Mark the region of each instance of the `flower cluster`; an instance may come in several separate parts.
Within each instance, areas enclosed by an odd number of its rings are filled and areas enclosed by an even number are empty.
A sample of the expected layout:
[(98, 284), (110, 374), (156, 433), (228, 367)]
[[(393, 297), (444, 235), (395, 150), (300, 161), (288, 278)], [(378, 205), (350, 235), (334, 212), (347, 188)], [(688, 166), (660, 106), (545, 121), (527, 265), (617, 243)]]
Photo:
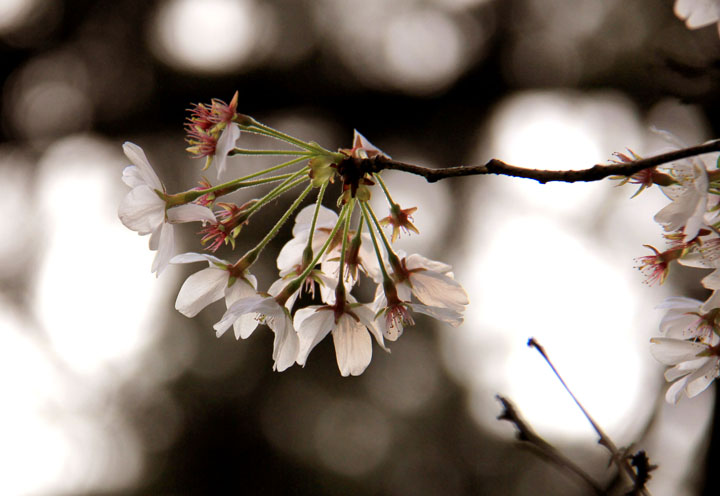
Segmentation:
[(683, 265), (714, 270), (702, 280), (702, 285), (713, 292), (705, 302), (683, 297), (671, 297), (658, 307), (667, 311), (659, 326), (662, 336), (651, 339), (651, 353), (660, 362), (671, 367), (665, 373), (666, 380), (673, 383), (666, 393), (666, 400), (674, 404), (684, 395), (692, 397), (705, 390), (720, 373), (720, 272), (720, 243), (718, 210), (720, 189), (720, 169), (709, 170), (699, 158), (664, 166), (662, 171), (655, 168), (642, 171), (624, 182), (641, 184), (641, 190), (656, 183), (671, 201), (655, 215), (654, 219), (664, 228), (667, 247), (662, 251), (646, 245), (653, 253), (637, 259), (648, 284), (665, 281), (674, 261)]
[[(249, 155), (285, 156), (291, 159), (267, 169), (213, 186), (204, 178), (199, 187), (168, 195), (139, 146), (127, 142), (123, 149), (132, 164), (125, 169), (122, 180), (132, 188), (120, 206), (119, 218), (129, 228), (141, 234), (151, 234), (150, 248), (158, 251), (152, 270), (158, 274), (169, 264), (205, 262), (209, 265), (186, 279), (177, 295), (176, 310), (191, 318), (216, 301), (224, 299), (226, 312), (214, 326), (218, 338), (232, 327), (237, 340), (248, 338), (261, 323), (274, 331), (273, 368), (281, 372), (296, 363), (304, 366), (312, 349), (331, 333), (341, 375), (360, 375), (371, 362), (373, 338), (382, 349), (387, 350), (385, 340), (396, 341), (418, 312), (455, 326), (460, 325), (469, 298), (447, 264), (397, 250), (393, 246), (401, 231), (419, 233), (411, 218), (417, 207), (402, 208), (394, 201), (380, 175), (371, 168), (373, 161), (390, 158), (356, 131), (352, 148), (331, 152), (313, 142), (299, 140), (237, 112), (237, 93), (229, 104), (214, 99), (210, 105), (196, 104), (186, 125), (190, 154), (206, 158), (205, 169), (214, 163), (221, 178), (230, 157)], [(243, 247), (243, 229), (263, 229), (263, 240), (232, 262), (208, 254), (190, 253), (174, 255), (172, 223), (202, 221), (201, 244), (213, 252), (222, 246)], [(284, 245), (277, 258), (278, 278), (263, 292), (250, 269), (270, 241), (292, 215), (296, 215), (291, 240)], [(295, 150), (251, 150), (235, 147), (243, 132), (258, 134), (290, 144)], [(274, 200), (304, 186), (285, 213), (272, 225), (254, 215)], [(277, 183), (269, 192), (242, 205), (217, 200), (242, 188)], [(380, 220), (368, 202), (373, 192), (385, 195), (390, 213)], [(352, 291), (361, 284), (372, 284), (376, 288), (372, 302), (358, 302)], [(336, 181), (339, 185), (333, 209), (323, 205)], [(295, 309), (299, 294), (306, 293), (313, 304)], [(314, 203), (300, 208), (311, 193), (317, 195)], [(384, 230), (384, 225), (393, 228), (390, 238)]]

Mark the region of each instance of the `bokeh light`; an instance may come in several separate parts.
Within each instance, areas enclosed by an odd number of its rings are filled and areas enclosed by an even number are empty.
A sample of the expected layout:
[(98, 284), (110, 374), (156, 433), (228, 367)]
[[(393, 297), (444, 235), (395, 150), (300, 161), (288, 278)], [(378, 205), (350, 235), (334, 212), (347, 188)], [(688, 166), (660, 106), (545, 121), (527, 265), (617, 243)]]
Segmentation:
[(157, 15), (151, 37), (156, 54), (167, 63), (181, 70), (220, 74), (234, 72), (249, 62), (254, 62), (250, 59), (263, 44), (272, 42), (263, 36), (274, 31), (271, 26), (272, 18), (252, 0), (206, 0), (199, 2), (192, 0), (169, 0), (160, 5)]
[(0, 35), (4, 34), (22, 26), (24, 22), (30, 18), (34, 10), (41, 8), (38, 4), (42, 3), (41, 0), (2, 0), (0, 3)]
[[(543, 344), (575, 393), (603, 426), (613, 432), (627, 432), (630, 421), (650, 414), (640, 413), (657, 389), (644, 387), (649, 374), (646, 344), (652, 326), (636, 328), (638, 308), (653, 308), (649, 295), (642, 292), (632, 267), (618, 268), (614, 260), (606, 258), (601, 239), (588, 224), (608, 197), (607, 184), (538, 184), (533, 181), (501, 180), (491, 194), (480, 197), (470, 208), (485, 215), (470, 220), (468, 245), (476, 248), (472, 263), (456, 270), (470, 292), (472, 305), (461, 334), (442, 334), (449, 346), (448, 367), (477, 391), (472, 403), (477, 420), (490, 429), (508, 433), (489, 413), (497, 408), (486, 400), (492, 391), (512, 397), (534, 427), (556, 436), (592, 438), (592, 429), (539, 356), (524, 346), (528, 338), (535, 337)], [(483, 151), (501, 157), (513, 164), (542, 169), (582, 168), (606, 161), (619, 142), (628, 145), (642, 137), (637, 116), (625, 108), (623, 99), (603, 95), (585, 96), (551, 92), (521, 94), (500, 105), (491, 120), (489, 138)], [(614, 131), (604, 132), (608, 117), (612, 115)], [(648, 219), (637, 217), (638, 224)]]
[(363, 83), (375, 87), (388, 87), (408, 94), (428, 95), (442, 91), (455, 82), (482, 51), (490, 33), (483, 30), (483, 16), (474, 17), (440, 4), (433, 8), (410, 1), (388, 3), (381, 0), (344, 0), (318, 2), (316, 6), (316, 20), (320, 30), (333, 40), (331, 47), (341, 64)]
[[(7, 469), (0, 482), (2, 494), (76, 494), (89, 491), (122, 489), (136, 482), (144, 470), (142, 442), (123, 410), (121, 388), (134, 381), (137, 391), (145, 390), (148, 398), (156, 398), (163, 381), (173, 376), (167, 365), (183, 366), (182, 360), (173, 360), (173, 353), (163, 355), (152, 367), (144, 363), (144, 354), (160, 340), (158, 322), (152, 311), (158, 304), (159, 288), (169, 289), (166, 283), (155, 280), (148, 270), (152, 258), (145, 248), (148, 239), (129, 236), (117, 219), (116, 207), (122, 193), (118, 179), (123, 164), (118, 149), (93, 136), (71, 136), (52, 145), (42, 156), (34, 188), (40, 203), (33, 212), (35, 226), (45, 225), (40, 234), (36, 228), (32, 233), (41, 246), (33, 267), (27, 312), (20, 312), (0, 297), (0, 320), (3, 324), (2, 341), (2, 389), (13, 398), (2, 410), (0, 460)], [(163, 427), (150, 442), (159, 447), (168, 446), (178, 430), (179, 420), (171, 422), (172, 401), (164, 401)], [(18, 207), (4, 204), (3, 218)], [(145, 401), (145, 405), (162, 405), (155, 401)]]

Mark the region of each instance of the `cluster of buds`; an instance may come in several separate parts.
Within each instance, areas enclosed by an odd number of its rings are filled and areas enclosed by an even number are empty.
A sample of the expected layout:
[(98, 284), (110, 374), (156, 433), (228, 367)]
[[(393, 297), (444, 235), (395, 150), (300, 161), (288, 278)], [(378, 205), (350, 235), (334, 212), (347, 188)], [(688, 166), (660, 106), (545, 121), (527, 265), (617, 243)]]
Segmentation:
[(720, 167), (709, 171), (702, 160), (696, 158), (674, 163), (664, 167), (647, 169), (625, 179), (624, 183), (640, 184), (640, 191), (656, 184), (671, 201), (655, 215), (654, 220), (664, 228), (668, 246), (664, 251), (646, 245), (654, 253), (637, 259), (639, 269), (645, 274), (647, 284), (664, 283), (674, 261), (686, 266), (715, 270), (701, 280), (703, 286), (713, 292), (705, 302), (683, 297), (670, 297), (658, 307), (667, 311), (660, 324), (661, 337), (651, 339), (651, 354), (662, 363), (671, 367), (664, 372), (666, 380), (673, 383), (666, 392), (666, 401), (675, 403), (684, 396), (693, 397), (705, 390), (720, 373), (720, 269), (720, 221), (718, 214), (720, 187)]
[[(197, 188), (173, 194), (167, 193), (139, 146), (127, 142), (123, 148), (131, 164), (123, 171), (123, 180), (131, 189), (120, 206), (119, 217), (126, 226), (142, 235), (150, 234), (150, 249), (158, 251), (151, 269), (159, 275), (169, 264), (207, 262), (209, 266), (189, 276), (181, 287), (175, 305), (177, 310), (191, 319), (210, 304), (224, 298), (227, 311), (214, 326), (218, 338), (232, 327), (237, 340), (248, 338), (261, 323), (274, 331), (273, 368), (281, 372), (296, 363), (304, 366), (312, 349), (328, 334), (333, 336), (338, 366), (343, 376), (362, 374), (372, 359), (372, 338), (386, 351), (386, 340), (396, 341), (406, 326), (414, 325), (414, 314), (421, 313), (455, 326), (461, 323), (468, 300), (466, 292), (454, 278), (451, 266), (416, 254), (405, 254), (392, 246), (401, 231), (419, 233), (411, 218), (417, 207), (402, 208), (394, 201), (373, 162), (390, 158), (356, 131), (352, 147), (332, 152), (313, 142), (304, 142), (237, 112), (237, 92), (229, 104), (214, 99), (210, 105), (196, 104), (186, 125), (190, 154), (206, 159), (205, 169), (214, 164), (221, 178), (230, 157), (253, 155), (285, 156), (290, 159), (273, 167), (213, 186), (204, 178)], [(201, 244), (213, 252), (225, 244), (234, 249), (243, 245), (242, 228), (264, 230), (263, 240), (231, 262), (206, 253), (174, 254), (173, 223), (202, 222)], [(292, 239), (285, 244), (277, 257), (278, 279), (264, 291), (260, 290), (250, 268), (289, 218), (295, 215)], [(251, 150), (236, 147), (244, 131), (288, 143), (294, 150)], [(290, 207), (273, 224), (253, 217), (261, 209), (292, 190), (296, 192)], [(276, 183), (269, 192), (240, 206), (219, 199), (242, 188)], [(380, 220), (368, 201), (375, 189), (387, 199), (390, 214)], [(360, 282), (376, 286), (373, 302), (360, 303), (352, 293)], [(323, 205), (337, 179), (339, 185), (333, 210)], [(301, 308), (294, 308), (300, 294), (307, 293), (314, 304)], [(300, 208), (310, 194), (317, 195), (314, 203)], [(389, 240), (383, 226), (393, 228)]]

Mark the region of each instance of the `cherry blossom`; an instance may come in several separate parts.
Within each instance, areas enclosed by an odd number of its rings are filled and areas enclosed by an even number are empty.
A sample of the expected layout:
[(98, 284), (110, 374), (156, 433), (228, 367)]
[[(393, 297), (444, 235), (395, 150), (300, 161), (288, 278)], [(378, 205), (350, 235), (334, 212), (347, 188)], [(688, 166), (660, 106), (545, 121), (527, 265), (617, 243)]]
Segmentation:
[[(284, 245), (277, 258), (277, 266), (281, 274), (287, 274), (295, 270), (297, 266), (302, 265), (303, 259), (303, 253), (307, 245), (310, 234), (315, 209), (315, 205), (309, 205), (296, 214), (292, 232), (293, 238)], [(328, 208), (321, 206), (317, 218), (313, 235), (312, 247), (313, 253), (317, 253), (323, 246), (338, 221), (338, 215)]]
[(695, 29), (703, 27), (711, 24), (716, 23), (720, 20), (720, 2), (717, 0), (676, 0), (674, 7), (674, 11), (677, 17), (683, 20), (688, 28)]
[(372, 335), (380, 346), (387, 351), (381, 334), (374, 324), (374, 313), (368, 306), (360, 304), (344, 305), (343, 311), (338, 311), (332, 306), (310, 306), (297, 311), (294, 318), (294, 325), (297, 330), (300, 342), (297, 363), (304, 366), (311, 350), (329, 334), (332, 333), (338, 367), (342, 376), (352, 375), (356, 376), (362, 374), (369, 364), (372, 357), (372, 345), (370, 335)]
[(399, 238), (401, 229), (407, 234), (413, 232), (419, 235), (419, 231), (412, 222), (412, 214), (417, 211), (417, 207), (413, 207), (406, 209), (401, 209), (399, 205), (393, 203), (391, 206), (390, 214), (386, 217), (380, 220), (381, 225), (387, 226), (388, 225), (392, 226), (392, 231), (391, 240), (393, 243)]
[[(277, 258), (277, 264), (281, 277), (297, 272), (302, 266), (303, 260), (303, 253), (307, 245), (315, 209), (315, 205), (309, 205), (301, 210), (297, 215), (293, 229), (293, 238), (284, 245)], [(356, 283), (358, 274), (358, 267), (376, 282), (381, 281), (381, 274), (369, 235), (363, 233), (356, 251), (351, 242), (346, 259), (346, 268), (345, 281), (350, 288)], [(317, 253), (324, 245), (338, 221), (338, 215), (327, 207), (321, 206), (317, 218), (312, 244), (313, 253)], [(340, 238), (332, 241), (327, 251), (321, 258), (321, 271), (317, 273), (322, 281), (335, 278), (334, 283), (325, 286), (330, 289), (334, 289), (338, 278), (339, 262), (342, 244)], [(324, 298), (324, 302), (330, 302)]]
[(654, 218), (656, 222), (662, 225), (666, 231), (676, 231), (682, 229), (684, 233), (684, 242), (688, 242), (697, 236), (698, 232), (706, 225), (705, 216), (708, 209), (708, 193), (709, 181), (706, 168), (696, 163), (683, 163), (674, 165), (673, 172), (678, 184), (662, 188), (663, 192), (673, 201), (657, 213)]
[[(292, 320), (287, 309), (276, 301), (274, 297), (257, 293), (251, 296), (240, 298), (229, 307), (219, 322), (213, 326), (218, 334), (222, 334), (231, 326), (244, 316), (249, 314), (256, 315), (259, 321), (268, 325), (275, 335), (272, 357), (274, 361), (273, 370), (284, 371), (295, 363), (297, 356), (299, 343), (298, 336), (293, 326)], [(254, 329), (247, 326), (241, 329), (240, 336), (244, 339), (250, 336)]]
[(373, 158), (379, 156), (390, 158), (389, 156), (376, 147), (360, 133), (356, 130), (354, 130), (353, 143), (353, 147), (350, 149), (342, 149), (339, 151), (351, 157), (363, 159), (368, 158)]
[(397, 287), (398, 295), (401, 300), (409, 301), (413, 295), (426, 306), (451, 309), (457, 312), (463, 312), (469, 301), (466, 291), (453, 277), (451, 266), (442, 262), (432, 260), (417, 254), (412, 254), (401, 259), (399, 265), (393, 267), (398, 282)]
[(378, 291), (372, 306), (376, 311), (375, 320), (384, 337), (391, 341), (395, 341), (402, 335), (404, 328), (415, 324), (411, 311), (424, 314), (455, 327), (459, 326), (464, 320), (461, 312), (450, 308), (432, 306), (404, 301), (397, 298), (397, 294), (388, 301), (383, 291)]
[(716, 334), (712, 334), (710, 343), (683, 340), (671, 338), (655, 338), (651, 340), (650, 352), (657, 360), (666, 365), (673, 366), (665, 372), (666, 381), (675, 383), (666, 392), (666, 402), (675, 403), (684, 395), (692, 398), (705, 390), (720, 373), (720, 358), (717, 346), (720, 339)]
[(168, 208), (166, 200), (161, 197), (165, 192), (164, 187), (140, 147), (127, 141), (122, 147), (131, 164), (124, 169), (122, 179), (131, 189), (120, 204), (118, 214), (120, 219), (125, 226), (141, 235), (150, 234), (149, 248), (157, 252), (151, 270), (158, 276), (167, 266), (174, 250), (174, 232), (172, 224), (197, 221), (206, 222), (215, 222), (215, 217), (211, 210), (206, 207), (195, 204), (186, 204)]
[[(210, 304), (224, 297), (228, 308), (235, 302), (242, 298), (246, 298), (256, 294), (257, 279), (251, 274), (246, 274), (242, 277), (233, 277), (230, 272), (228, 262), (208, 254), (186, 253), (171, 258), (170, 263), (177, 264), (205, 261), (209, 262), (209, 267), (201, 270), (189, 276), (183, 284), (176, 299), (175, 308), (184, 315), (191, 318), (196, 316), (203, 309)], [(257, 325), (257, 315), (249, 313), (241, 316), (233, 323), (236, 339), (247, 338), (254, 330)], [(217, 337), (221, 337), (225, 331), (217, 331)]]
[(711, 335), (717, 326), (715, 322), (718, 315), (718, 311), (704, 312), (703, 307), (704, 303), (695, 299), (684, 297), (669, 297), (656, 308), (667, 310), (660, 323), (660, 331), (665, 337), (677, 339), (705, 338)]
[(212, 100), (211, 105), (197, 104), (191, 111), (191, 115), (186, 124), (187, 140), (190, 145), (186, 150), (198, 158), (206, 157), (206, 170), (213, 161), (217, 166), (218, 180), (225, 172), (228, 154), (234, 149), (241, 132), (240, 127), (232, 120), (237, 116), (238, 93), (237, 91), (229, 104), (217, 99)]

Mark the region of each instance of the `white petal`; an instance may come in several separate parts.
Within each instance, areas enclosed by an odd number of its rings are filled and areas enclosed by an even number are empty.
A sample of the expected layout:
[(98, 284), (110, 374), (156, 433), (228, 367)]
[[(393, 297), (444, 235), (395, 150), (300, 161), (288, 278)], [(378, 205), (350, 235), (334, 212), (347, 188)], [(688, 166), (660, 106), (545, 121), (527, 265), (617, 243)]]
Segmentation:
[(172, 225), (164, 222), (160, 228), (159, 238), (153, 233), (153, 238), (158, 240), (157, 247), (157, 253), (154, 259), (151, 271), (156, 273), (157, 277), (164, 271), (173, 255), (174, 249), (174, 230)]
[(716, 268), (718, 262), (717, 258), (713, 259), (707, 258), (705, 251), (695, 251), (684, 256), (680, 259), (678, 259), (678, 263), (685, 266), (690, 267), (707, 269), (708, 268)]
[(442, 262), (432, 260), (418, 254), (410, 254), (405, 260), (407, 268), (410, 269), (425, 268), (437, 272), (445, 274), (452, 270), (452, 266)]
[[(271, 284), (268, 290), (268, 293), (273, 296), (277, 296), (285, 287), (288, 283), (290, 279), (280, 278)], [(292, 293), (286, 301), (285, 306), (288, 310), (291, 310), (295, 302), (299, 296), (301, 291), (299, 290)]]
[(692, 298), (682, 297), (667, 297), (663, 302), (654, 308), (661, 309), (689, 309), (687, 310), (692, 309), (697, 310), (702, 303), (698, 300)]
[(133, 165), (129, 165), (123, 169), (122, 176), (122, 180), (125, 184), (131, 188), (133, 188), (144, 185), (147, 185), (138, 167)]
[(681, 397), (684, 392), (687, 381), (687, 377), (684, 377), (671, 385), (667, 392), (665, 396), (666, 401), (672, 404), (676, 404)]
[(686, 389), (687, 395), (691, 398), (703, 392), (712, 382), (718, 375), (718, 357), (713, 357), (708, 359), (706, 364), (688, 377)]
[(305, 365), (308, 355), (316, 345), (330, 333), (335, 326), (334, 317), (334, 312), (329, 309), (323, 309), (319, 306), (310, 306), (299, 310), (296, 312), (293, 323), (298, 335), (299, 341), (299, 348), (297, 358), (297, 363), (302, 366)]
[(675, 231), (683, 227), (694, 211), (699, 199), (698, 195), (693, 191), (687, 190), (677, 198), (677, 199), (660, 210), (654, 217), (655, 221), (663, 226), (666, 231)]
[(698, 358), (698, 354), (708, 349), (707, 345), (693, 342), (669, 338), (651, 338), (650, 351), (654, 358), (660, 362), (667, 365), (675, 365), (681, 362), (692, 360)]
[(375, 325), (376, 323), (374, 316), (375, 312), (366, 305), (362, 305), (358, 306), (353, 306), (352, 311), (360, 320), (360, 321), (368, 330), (372, 334), (376, 341), (385, 351), (390, 352), (390, 350), (385, 346), (382, 331)]
[[(304, 236), (307, 241), (307, 235), (310, 229), (316, 206), (314, 205), (308, 205), (299, 212), (295, 218), (295, 224), (292, 232), (294, 237), (299, 237)], [(331, 229), (337, 224), (338, 216), (336, 212), (322, 205), (318, 213), (318, 218), (316, 222), (316, 229), (322, 228)]]
[(375, 156), (382, 155), (390, 159), (390, 157), (376, 147), (359, 132), (355, 128), (354, 132), (353, 143), (353, 148), (359, 148), (362, 150), (354, 152), (360, 156), (360, 158), (374, 157)]
[[(234, 284), (225, 290), (225, 300), (227, 308), (231, 307), (238, 300), (255, 296), (257, 283), (255, 276), (248, 274), (245, 279), (239, 278), (235, 280)], [(257, 327), (259, 314), (255, 313), (247, 313), (238, 317), (233, 324), (235, 339), (247, 339)]]
[(208, 262), (212, 265), (214, 263), (225, 265), (229, 265), (229, 262), (223, 260), (211, 255), (203, 253), (196, 253), (190, 252), (188, 253), (178, 254), (171, 259), (169, 263), (175, 264), (192, 263), (204, 261)]
[(159, 191), (163, 191), (163, 187), (161, 182), (147, 159), (144, 152), (141, 147), (130, 142), (125, 142), (123, 145), (123, 150), (126, 156), (134, 166), (135, 165), (138, 169), (139, 174), (142, 178), (144, 183), (148, 185), (151, 188)]
[(703, 278), (701, 282), (704, 287), (708, 289), (715, 290), (720, 289), (720, 269), (717, 269), (707, 276)]
[(265, 297), (261, 295), (256, 294), (246, 298), (242, 298), (234, 302), (226, 311), (220, 321), (216, 323), (213, 327), (216, 331), (218, 337), (222, 335), (228, 328), (232, 326), (237, 319), (241, 316), (248, 313), (259, 313), (264, 315), (274, 308), (266, 300), (270, 300), (274, 303), (274, 299)]
[(384, 338), (390, 341), (395, 341), (403, 334), (404, 328), (402, 321), (388, 320), (387, 311), (382, 311), (374, 321), (377, 327), (383, 334)]
[(674, 11), (676, 16), (685, 21), (687, 27), (693, 29), (705, 26), (717, 22), (719, 17), (718, 8), (718, 4), (716, 0), (676, 0), (674, 7)]
[(425, 314), (431, 317), (449, 324), (454, 327), (459, 326), (464, 321), (462, 314), (454, 310), (448, 308), (436, 307), (411, 303), (407, 305), (414, 311)]
[(162, 230), (162, 224), (159, 224), (152, 232), (149, 239), (149, 249), (152, 251), (157, 251), (160, 241), (160, 237)]
[(220, 299), (224, 296), (229, 278), (229, 273), (225, 270), (210, 267), (195, 273), (188, 277), (182, 286), (176, 299), (175, 308), (184, 315), (191, 318), (195, 316), (203, 309), (210, 304)]
[(720, 308), (720, 290), (714, 290), (710, 297), (704, 302), (701, 308), (701, 313), (706, 313), (715, 308)]
[[(363, 233), (361, 237), (362, 241), (359, 253), (362, 268), (365, 272), (374, 282), (378, 284), (382, 282), (382, 271), (381, 271), (376, 253), (370, 237), (367, 233)], [(383, 249), (383, 257), (385, 257), (385, 253)]]
[(705, 223), (704, 216), (706, 212), (708, 199), (708, 181), (707, 172), (703, 165), (694, 164), (692, 168), (693, 179), (684, 185), (684, 191), (670, 204), (657, 213), (654, 218), (658, 223), (663, 224), (666, 231), (673, 231), (683, 228), (685, 242), (694, 238)]
[(123, 224), (130, 229), (141, 234), (148, 234), (155, 230), (158, 226), (164, 222), (165, 210), (165, 202), (159, 198), (155, 192), (147, 186), (140, 186), (131, 190), (124, 198), (119, 206), (118, 215)]
[(286, 314), (284, 309), (282, 309), (283, 313), (281, 316), (274, 316), (269, 320), (268, 324), (275, 334), (273, 349), (273, 358), (275, 362), (272, 369), (282, 372), (294, 364), (298, 356), (299, 340), (298, 336), (292, 324), (290, 317)]
[(307, 238), (302, 238), (294, 237), (283, 246), (277, 258), (277, 267), (282, 275), (289, 271), (294, 271), (296, 267), (302, 263), (302, 258), (303, 252), (307, 244)]
[[(673, 367), (667, 369), (664, 374), (666, 381), (671, 382), (675, 381), (681, 377), (685, 376), (697, 369), (695, 368), (689, 370), (686, 368), (680, 366), (680, 364)], [(684, 365), (689, 362), (683, 362)]]
[(469, 303), (467, 294), (462, 286), (456, 281), (441, 273), (429, 270), (425, 270), (411, 273), (410, 278), (412, 285), (412, 292), (423, 304), (431, 306), (449, 308), (458, 311), (463, 311), (465, 306)]
[(217, 176), (219, 181), (226, 169), (228, 153), (235, 148), (236, 141), (240, 137), (241, 131), (237, 124), (231, 122), (221, 133), (216, 144), (214, 157), (213, 160), (217, 167)]
[(198, 221), (216, 223), (216, 218), (213, 212), (207, 207), (191, 203), (168, 209), (167, 214), (169, 222), (176, 223), (181, 223)]
[(332, 333), (338, 366), (340, 371), (343, 376), (353, 375), (354, 376), (360, 375), (366, 369), (370, 362), (372, 357), (372, 342), (365, 326), (357, 322), (349, 314), (342, 314), (336, 326)]

